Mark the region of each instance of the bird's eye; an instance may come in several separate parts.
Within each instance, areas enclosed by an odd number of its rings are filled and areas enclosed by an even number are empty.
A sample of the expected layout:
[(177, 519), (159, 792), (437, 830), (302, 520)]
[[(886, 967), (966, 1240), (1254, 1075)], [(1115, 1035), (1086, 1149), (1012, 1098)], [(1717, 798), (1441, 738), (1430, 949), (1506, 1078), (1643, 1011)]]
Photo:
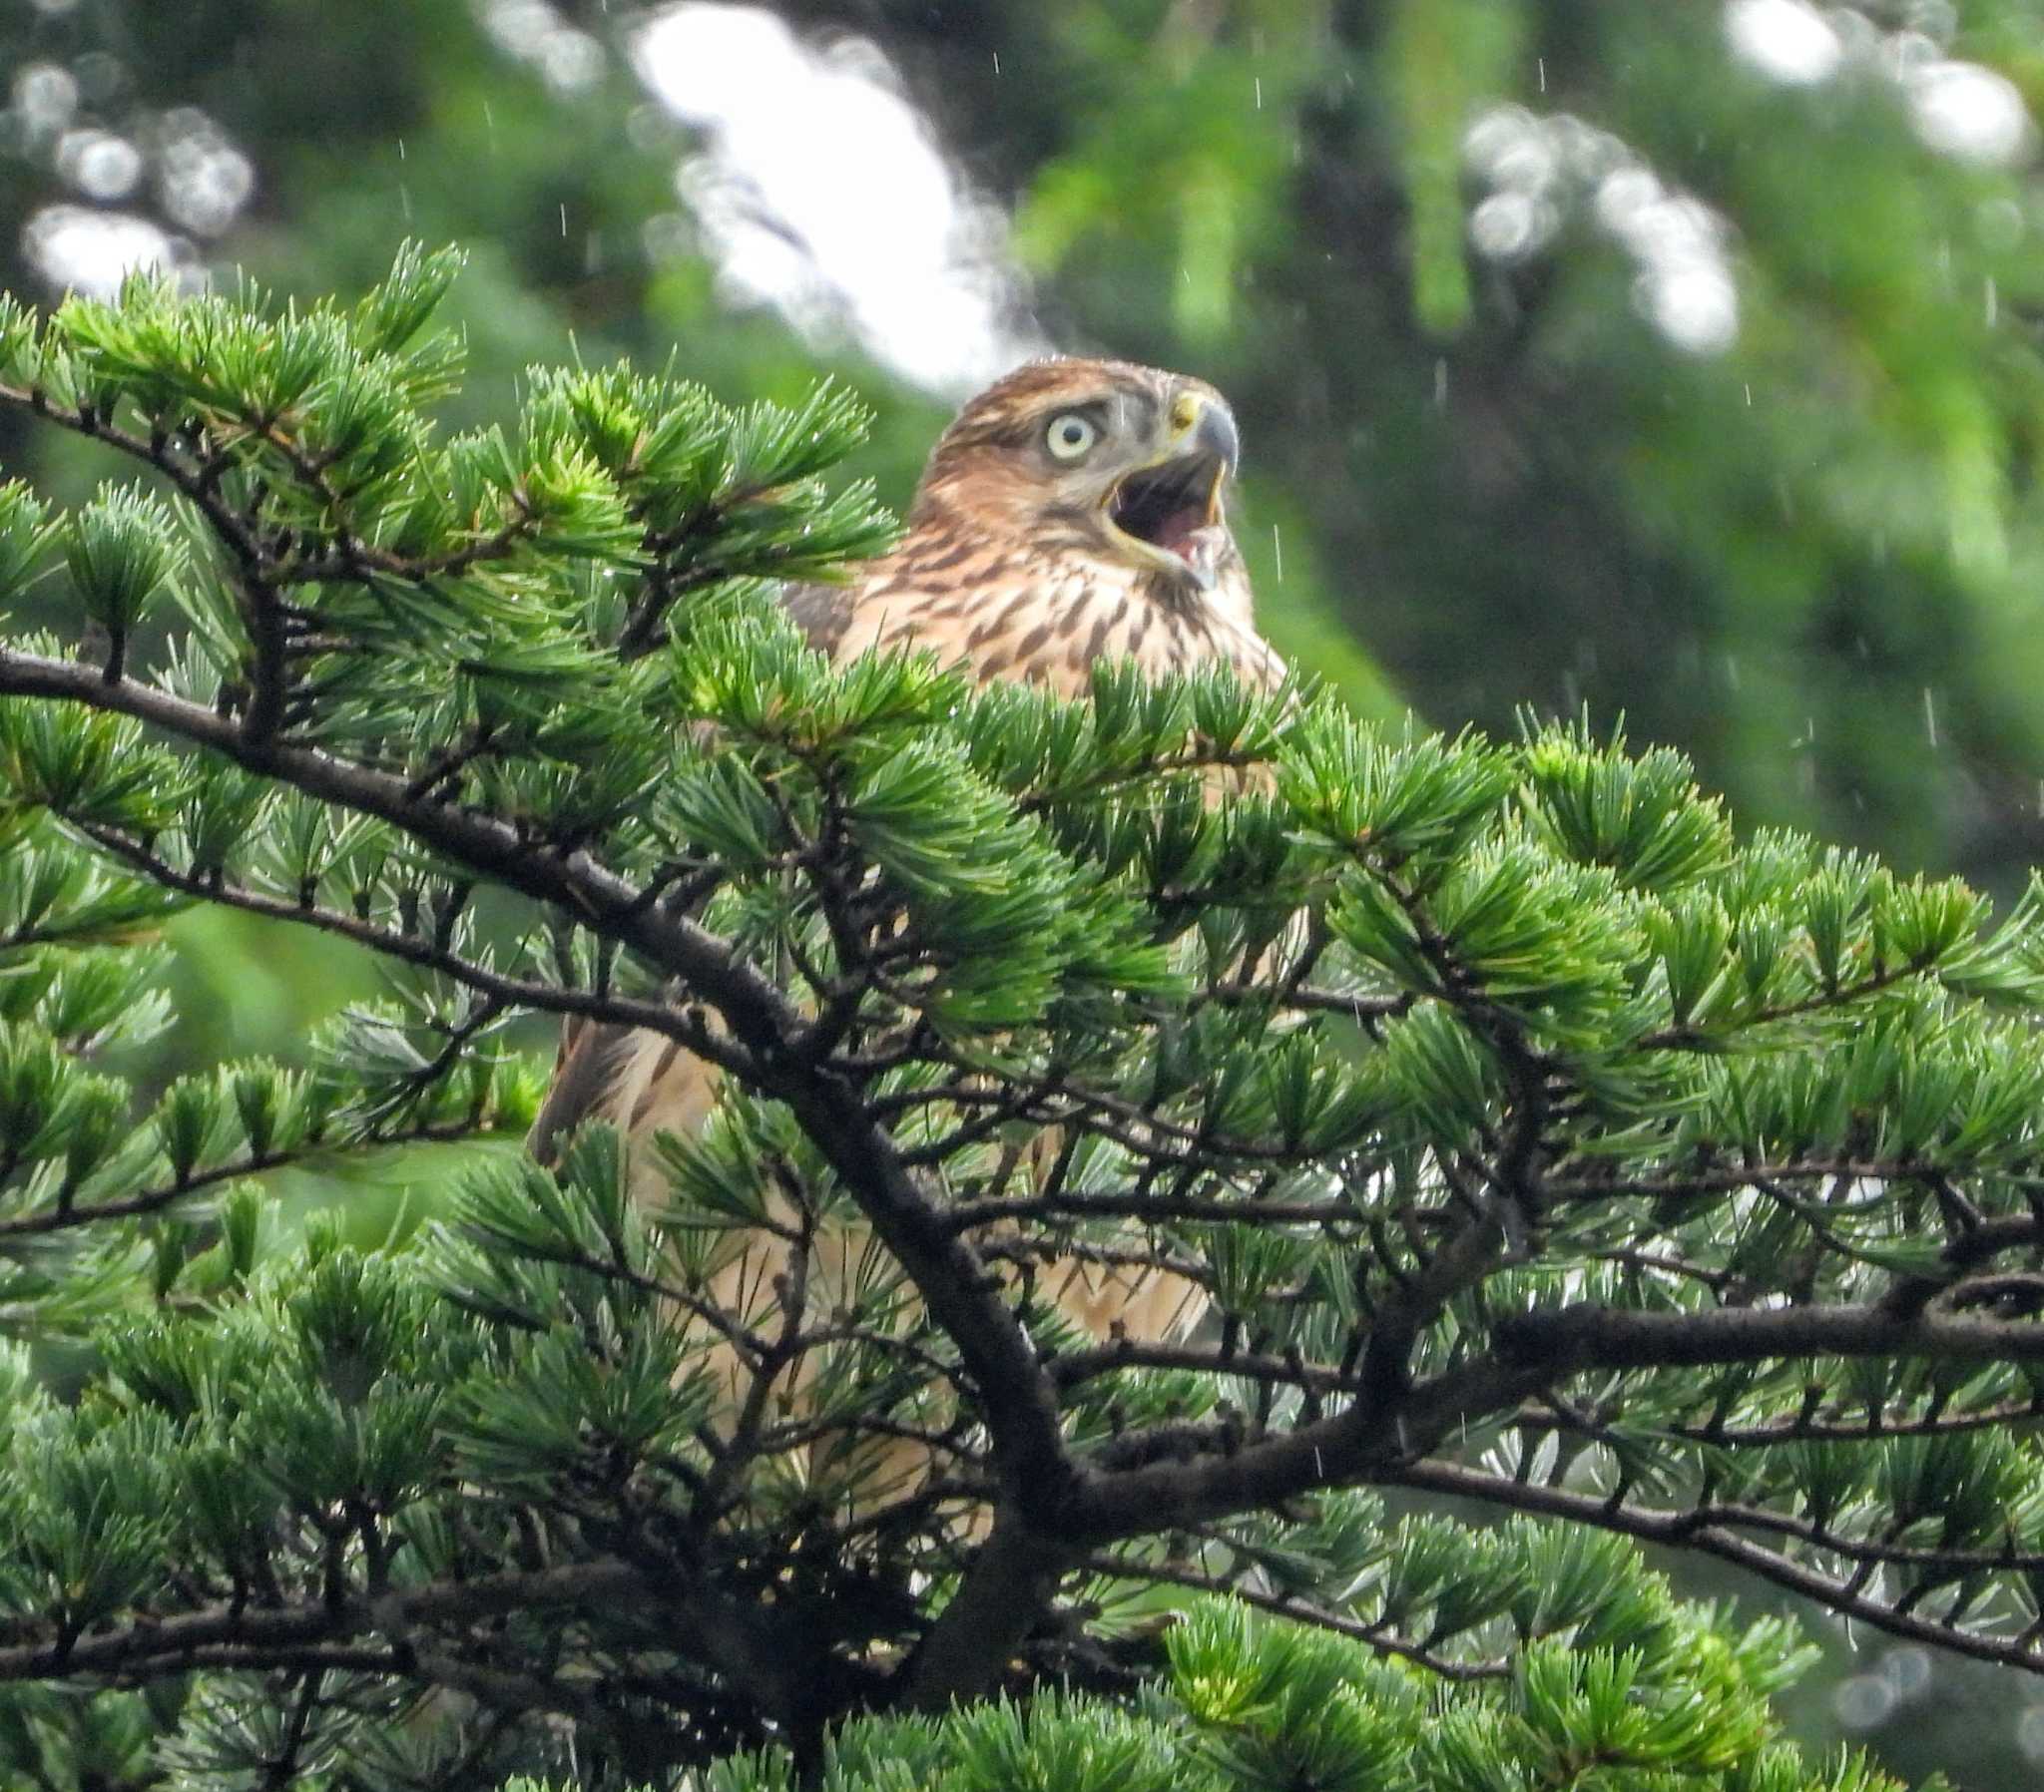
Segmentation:
[(1046, 445), (1053, 458), (1066, 461), (1076, 460), (1088, 452), (1098, 438), (1098, 428), (1089, 418), (1077, 413), (1066, 413), (1053, 419), (1047, 430)]

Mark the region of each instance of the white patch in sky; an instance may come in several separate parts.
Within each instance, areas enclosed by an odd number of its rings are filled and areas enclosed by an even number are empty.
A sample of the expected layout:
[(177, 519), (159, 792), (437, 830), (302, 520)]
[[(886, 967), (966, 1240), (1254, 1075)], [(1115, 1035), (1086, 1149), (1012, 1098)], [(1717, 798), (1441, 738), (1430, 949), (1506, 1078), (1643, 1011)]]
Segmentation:
[(158, 188), (163, 209), (175, 224), (203, 235), (217, 235), (229, 228), (255, 191), (255, 167), (206, 114), (195, 108), (177, 108), (162, 120), (158, 153)]
[(1559, 224), (1559, 216), (1551, 202), (1543, 197), (1509, 190), (1491, 194), (1476, 206), (1469, 219), (1469, 233), (1476, 250), (1493, 260), (1508, 261), (1522, 259), (1543, 246)]
[[(1692, 196), (1668, 186), (1633, 149), (1609, 133), (1567, 114), (1541, 117), (1517, 105), (1495, 105), (1476, 117), (1462, 139), (1465, 163), (1490, 190), (1471, 210), (1468, 234), (1477, 253), (1504, 264), (1538, 253), (1555, 236), (1569, 202), (1586, 203), (1598, 224), (1627, 248), (1635, 263), (1634, 304), (1670, 341), (1695, 353), (1721, 352), (1738, 337), (1740, 310), (1728, 220)], [(1954, 158), (1992, 166), (2012, 166), (2032, 151), (2037, 134), (2019, 89), (1991, 68), (1948, 58), (1935, 31), (1948, 39), (1956, 18), (1941, 0), (1920, 0), (1910, 14), (1918, 29), (1882, 33), (1864, 13), (1843, 5), (1820, 8), (1806, 0), (1727, 0), (1722, 17), (1733, 56), (1782, 85), (1813, 87), (1852, 67), (1897, 85), (1917, 136), (1930, 148)]]
[(685, 0), (656, 14), (633, 39), (633, 60), (653, 95), (705, 143), (677, 172), (677, 190), (729, 296), (737, 303), (772, 304), (812, 339), (849, 335), (877, 359), (923, 388), (948, 395), (970, 391), (1042, 347), (1009, 327), (1017, 277), (1005, 255), (1006, 218), (997, 205), (963, 188), (881, 51), (859, 38), (812, 47), (764, 8), (712, 0)]
[(77, 81), (69, 70), (55, 64), (41, 63), (24, 66), (15, 76), (11, 89), (11, 109), (24, 132), (32, 138), (52, 138), (68, 124), (81, 98)]
[(2009, 166), (2020, 159), (2032, 142), (2032, 124), (2020, 90), (1999, 73), (1976, 64), (1942, 59), (1915, 66), (1902, 78), (1913, 127), (1927, 146), (1961, 160), (1993, 166)]
[(37, 211), (24, 225), (23, 244), (27, 259), (52, 286), (105, 298), (113, 297), (130, 271), (155, 267), (195, 281), (204, 278), (195, 265), (189, 245), (179, 242), (145, 217), (72, 205), (52, 205)]
[(73, 123), (80, 102), (77, 82), (69, 72), (46, 64), (21, 70), (12, 86), (12, 119), (28, 140), (44, 149), (56, 171), (80, 196), (105, 206), (136, 201), (147, 176), (154, 175), (155, 200), (171, 228), (137, 213), (60, 202), (35, 210), (22, 228), (24, 256), (53, 287), (111, 297), (129, 271), (152, 267), (172, 271), (186, 285), (203, 286), (206, 276), (190, 236), (219, 236), (235, 223), (256, 191), (255, 167), (205, 112), (190, 107), (173, 109), (147, 124), (137, 140), (87, 123)]
[(58, 145), (56, 161), (59, 172), (90, 199), (106, 203), (125, 199), (136, 189), (144, 171), (144, 157), (135, 144), (120, 135), (98, 129), (78, 129), (65, 132)]
[(1942, 46), (1956, 28), (1957, 14), (1946, 0), (1919, 0), (1910, 10), (1910, 28), (1883, 33), (1863, 11), (1843, 5), (1820, 9), (1808, 0), (1728, 0), (1723, 17), (1728, 41), (1736, 56), (1767, 76), (1787, 85), (1808, 86), (1827, 81), (1848, 65), (1877, 70), (1898, 85), (1917, 136), (1927, 147), (1953, 158), (1990, 166), (2012, 166), (2031, 150), (2036, 133), (2021, 91), (2001, 73), (1981, 65), (1947, 57)]
[(1500, 104), (1477, 116), (1461, 145), (1466, 163), (1493, 190), (1472, 209), (1468, 227), (1473, 248), (1489, 259), (1508, 263), (1537, 253), (1554, 237), (1569, 207), (1585, 206), (1598, 224), (1627, 250), (1635, 266), (1634, 305), (1671, 343), (1696, 354), (1718, 353), (1733, 344), (1739, 328), (1739, 296), (1729, 253), (1730, 229), (1724, 219), (1693, 196), (1667, 186), (1632, 148), (1617, 137), (1567, 113), (1541, 117), (1522, 107)]
[(1844, 55), (1844, 43), (1823, 13), (1805, 0), (1731, 0), (1725, 12), (1725, 30), (1734, 53), (1757, 70), (1777, 81), (1791, 85), (1811, 85), (1824, 81), (1836, 71)]
[(1635, 303), (1678, 346), (1697, 353), (1715, 353), (1730, 346), (1738, 333), (1739, 309), (1737, 287), (1722, 259), (1699, 257), (1643, 273), (1636, 284)]
[(586, 92), (602, 79), (605, 66), (604, 48), (597, 38), (573, 26), (549, 0), (474, 0), (473, 10), (485, 30), (504, 51), (537, 70), (550, 89), (563, 96)]

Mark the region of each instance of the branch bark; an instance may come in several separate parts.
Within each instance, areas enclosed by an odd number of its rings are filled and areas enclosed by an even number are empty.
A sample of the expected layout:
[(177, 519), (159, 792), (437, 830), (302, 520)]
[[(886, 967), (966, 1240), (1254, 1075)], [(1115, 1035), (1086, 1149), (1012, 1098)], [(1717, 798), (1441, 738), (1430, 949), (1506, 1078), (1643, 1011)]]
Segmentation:
[(1071, 1546), (1050, 1541), (1031, 1525), (997, 1507), (993, 1530), (967, 1569), (962, 1585), (920, 1644), (904, 1670), (900, 1703), (909, 1711), (939, 1713), (955, 1701), (981, 1692), (992, 1684), (1052, 1598), (1058, 1581), (1076, 1558)]
[[(810, 1063), (792, 1049), (806, 1024), (803, 1015), (771, 980), (745, 962), (731, 944), (689, 919), (644, 902), (636, 887), (580, 851), (563, 857), (539, 851), (507, 822), (413, 793), (410, 780), (286, 740), (256, 740), (210, 709), (133, 680), (108, 686), (93, 668), (0, 649), (0, 695), (38, 696), (128, 715), (324, 801), (389, 823), (463, 869), (565, 912), (659, 966), (717, 1012), (746, 1057), (732, 1070), (760, 1093), (784, 1102), (916, 1287), (934, 1321), (951, 1337), (984, 1402), (996, 1471), (1019, 1514), (1050, 1520), (1073, 1485), (1075, 1471), (1062, 1441), (1055, 1394), (1021, 1325), (1001, 1297), (999, 1284), (917, 1183), (890, 1136), (866, 1114), (858, 1087), (827, 1064)], [(698, 1044), (671, 1013), (659, 1031)]]
[(1524, 1484), (1451, 1464), (1414, 1463), (1382, 1478), (1385, 1484), (1476, 1501), (1507, 1510), (1557, 1518), (1724, 1560), (1845, 1616), (1858, 1618), (1885, 1632), (1977, 1658), (2036, 1671), (2040, 1664), (2039, 1651), (2019, 1639), (2002, 1640), (1897, 1610), (1870, 1598), (1846, 1583), (1802, 1567), (1772, 1550), (1709, 1525), (1698, 1526), (1692, 1513), (1616, 1506), (1610, 1499)]
[(1630, 1311), (1583, 1303), (1553, 1311), (1516, 1314), (1496, 1322), (1494, 1340), (1502, 1360), (1558, 1378), (1585, 1370), (1696, 1366), (1817, 1356), (2044, 1361), (2044, 1324), (1974, 1318), (1929, 1308), (1913, 1315), (1870, 1304), (1772, 1308), (1726, 1308), (1684, 1313)]
[(238, 1646), (267, 1660), (269, 1652), (375, 1633), (399, 1636), (412, 1627), (469, 1622), (520, 1612), (605, 1604), (646, 1592), (650, 1581), (643, 1568), (619, 1561), (601, 1559), (564, 1568), (491, 1575), (463, 1582), (443, 1582), (373, 1597), (361, 1594), (266, 1608), (221, 1605), (174, 1617), (143, 1620), (69, 1640), (39, 1640), (0, 1646), (0, 1681), (51, 1677), (67, 1673), (132, 1674), (198, 1656), (200, 1652)]

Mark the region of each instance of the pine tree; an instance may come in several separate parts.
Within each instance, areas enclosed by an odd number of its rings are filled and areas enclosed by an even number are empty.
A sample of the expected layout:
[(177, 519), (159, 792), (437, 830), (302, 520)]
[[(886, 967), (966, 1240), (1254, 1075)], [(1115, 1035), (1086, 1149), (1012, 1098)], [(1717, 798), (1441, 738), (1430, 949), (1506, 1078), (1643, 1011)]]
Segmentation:
[[(0, 406), (110, 450), (129, 470), (71, 511), (0, 486), (0, 1761), (11, 1782), (56, 1787), (979, 1786), (1872, 1789), (1879, 1774), (1791, 1748), (1767, 1702), (1807, 1656), (1788, 1623), (1680, 1601), (1636, 1553), (1644, 1541), (1720, 1560), (1874, 1627), (2035, 1672), (2044, 1662), (2044, 1473), (2037, 1464), (2044, 892), (1997, 920), (1975, 894), (1780, 833), (1742, 841), (1678, 756), (1545, 725), (1508, 744), (1373, 729), (1307, 685), (1267, 698), (1212, 675), (1151, 687), (1110, 667), (1076, 707), (899, 656), (832, 672), (777, 612), (776, 581), (834, 576), (888, 538), (870, 491), (825, 478), (863, 426), (844, 393), (737, 410), (665, 374), (536, 368), (504, 426), (442, 435), (460, 344), (430, 327), (456, 258), (410, 250), (362, 303), (295, 308), (133, 281), (117, 301), (0, 309)], [(349, 939), (388, 966), (392, 995), (309, 1044), (303, 1064), (187, 1065), (162, 1089), (113, 1074), (167, 1017), (159, 924), (207, 903)], [(530, 1014), (649, 1027), (722, 1068), (721, 1108), (702, 1135), (665, 1140), (666, 1206), (627, 1199), (618, 1137), (590, 1127), (546, 1170), (514, 1151), (538, 1084), (508, 1029)], [(430, 1221), (384, 1249), (277, 1222), (268, 1171), (365, 1163), (423, 1138), (470, 1147), (416, 1191)], [(1076, 1336), (1042, 1292), (1069, 1274), (1135, 1265), (1197, 1282), (1210, 1314), (1182, 1343)], [(787, 1273), (733, 1298), (711, 1273), (733, 1240), (765, 1229), (787, 1247)], [(806, 1268), (825, 1237), (866, 1240), (826, 1300)], [(876, 1495), (873, 1466), (907, 1448), (923, 1469)], [(1213, 773), (1249, 764), (1258, 787), (1210, 805)]]

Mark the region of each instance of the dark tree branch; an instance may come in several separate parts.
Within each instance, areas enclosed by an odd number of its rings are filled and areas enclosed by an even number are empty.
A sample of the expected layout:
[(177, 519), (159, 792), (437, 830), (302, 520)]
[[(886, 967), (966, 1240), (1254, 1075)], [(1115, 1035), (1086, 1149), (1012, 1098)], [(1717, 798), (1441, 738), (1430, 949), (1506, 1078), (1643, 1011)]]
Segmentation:
[(1323, 1227), (1343, 1224), (1352, 1226), (1360, 1215), (1343, 1202), (1288, 1202), (1248, 1197), (1230, 1201), (1171, 1193), (1133, 1192), (1123, 1195), (1059, 1190), (1020, 1196), (979, 1199), (954, 1205), (946, 1215), (948, 1225), (962, 1233), (1023, 1220), (1053, 1221), (1068, 1218), (1124, 1218), (1153, 1222), (1176, 1220)]
[(1501, 1680), (1510, 1676), (1513, 1666), (1507, 1660), (1458, 1661), (1380, 1624), (1366, 1624), (1303, 1598), (1265, 1591), (1246, 1583), (1241, 1575), (1213, 1575), (1172, 1564), (1131, 1562), (1107, 1554), (1084, 1558), (1077, 1567), (1106, 1577), (1139, 1580), (1208, 1592), (1222, 1592), (1253, 1606), (1363, 1642), (1371, 1648), (1411, 1662), (1444, 1679), (1456, 1682)]
[(996, 1505), (992, 1533), (966, 1568), (961, 1585), (915, 1651), (900, 1677), (898, 1703), (910, 1711), (934, 1713), (947, 1709), (953, 1701), (975, 1695), (993, 1681), (1053, 1599), (1059, 1580), (1076, 1560), (1071, 1546), (1050, 1541), (1026, 1520), (1018, 1525), (1005, 1507)]
[(1588, 1304), (1513, 1315), (1497, 1320), (1493, 1334), (1500, 1357), (1519, 1366), (1542, 1369), (1551, 1380), (1590, 1369), (1633, 1369), (1767, 1361), (1811, 1356), (1876, 1357), (2019, 1361), (2044, 1360), (2044, 1324), (1965, 1317), (1933, 1306), (1916, 1314), (1897, 1314), (1877, 1305), (1842, 1305), (1775, 1308), (1724, 1308), (1682, 1313), (1629, 1311)]
[[(1737, 1024), (1742, 1030), (1772, 1025), (1845, 1007), (1910, 978), (1936, 974), (1935, 959), (1918, 959), (1877, 970), (1865, 978), (1814, 994), (1807, 998), (1760, 1010), (1739, 1018)], [(1643, 1035), (1636, 1043), (1645, 1050), (1711, 1050), (1716, 1043), (1711, 1028), (1676, 1026)]]
[[(221, 494), (222, 477), (234, 463), (231, 451), (224, 446), (197, 460), (174, 451), (172, 437), (160, 431), (145, 436), (117, 425), (87, 402), (74, 407), (54, 403), (41, 388), (0, 385), (0, 405), (25, 410), (152, 467), (199, 510), (237, 564), (237, 588), (255, 657), (243, 725), (252, 746), (273, 739), (284, 724), (292, 680), (293, 648), (280, 592), (288, 585), (346, 578), (362, 582), (378, 575), (418, 583), (459, 573), (485, 561), (507, 556), (538, 524), (525, 509), (493, 535), (440, 555), (406, 559), (366, 543), (341, 524), (332, 555), (314, 560), (287, 556), (264, 542), (253, 516), (238, 512)], [(318, 464), (275, 428), (240, 426), (283, 456), (296, 479), (336, 513), (341, 503)], [(108, 683), (120, 683), (125, 675), (123, 641), (115, 640), (104, 675)]]
[[(2003, 1404), (1950, 1416), (1930, 1415), (1913, 1418), (1891, 1418), (1878, 1414), (1856, 1422), (1796, 1414), (1759, 1425), (1684, 1424), (1653, 1427), (1682, 1442), (1724, 1449), (1764, 1449), (1804, 1442), (1869, 1442), (1889, 1438), (1950, 1435), (1987, 1430), (2001, 1430), (2044, 1422), (2044, 1404), (2031, 1400)], [(1514, 1416), (1510, 1424), (1520, 1429), (1560, 1431), (1564, 1434), (1611, 1441), (1619, 1435), (1610, 1427), (1579, 1414), (1529, 1406)]]
[[(933, 1319), (950, 1336), (983, 1400), (998, 1473), (1021, 1513), (1051, 1514), (1072, 1484), (1073, 1468), (1060, 1434), (1055, 1398), (1025, 1332), (975, 1252), (950, 1229), (938, 1203), (918, 1185), (892, 1139), (865, 1112), (859, 1089), (827, 1065), (806, 1064), (789, 1051), (808, 1023), (783, 992), (727, 941), (664, 906), (646, 906), (633, 885), (579, 851), (564, 858), (538, 851), (507, 822), (410, 794), (407, 779), (283, 740), (255, 741), (210, 709), (134, 681), (108, 686), (88, 667), (0, 650), (0, 694), (53, 698), (129, 715), (325, 801), (390, 823), (466, 871), (563, 910), (680, 979), (694, 997), (715, 1008), (743, 1053), (732, 1074), (788, 1107), (917, 1289)], [(712, 1046), (707, 1027), (700, 1039), (674, 1014), (663, 1014), (659, 1030), (695, 1048)]]
[(2044, 1670), (2044, 1662), (2029, 1635), (2005, 1640), (1905, 1613), (1851, 1588), (1850, 1583), (1797, 1565), (1777, 1552), (1713, 1526), (1698, 1526), (1691, 1513), (1624, 1506), (1604, 1497), (1573, 1494), (1449, 1464), (1428, 1462), (1411, 1464), (1381, 1477), (1384, 1482), (1426, 1492), (1467, 1499), (1502, 1509), (1562, 1519), (1654, 1543), (1720, 1558), (1840, 1614), (1860, 1619), (1885, 1632), (1978, 1658), (2035, 1671)]
[(178, 868), (124, 834), (92, 823), (70, 823), (98, 846), (161, 885), (228, 908), (332, 934), (381, 955), (437, 974), (504, 1005), (642, 1028), (675, 1038), (705, 1058), (738, 1075), (745, 1075), (745, 1061), (730, 1051), (729, 1045), (681, 1011), (638, 998), (584, 991), (508, 976), (463, 958), (423, 936), (377, 925), (340, 911), (268, 895)]
[[(1235, 1449), (1226, 1427), (1190, 1439), (1194, 1453), (1169, 1447), (1153, 1453), (1145, 1431), (1129, 1432), (1100, 1454), (1107, 1461), (1142, 1465), (1105, 1471), (1090, 1463), (1063, 1518), (1061, 1533), (1084, 1545), (1098, 1545), (1275, 1506), (1321, 1489), (1381, 1480), (1389, 1466), (1423, 1455), (1463, 1424), (1514, 1408), (1544, 1385), (1548, 1372), (1483, 1358), (1408, 1387), (1402, 1376), (1371, 1375), (1365, 1352), (1359, 1391), (1339, 1413)], [(1486, 1258), (1491, 1245), (1465, 1236), (1462, 1247), (1431, 1284), (1386, 1305), (1395, 1337), (1404, 1319), (1471, 1262)]]
[(1763, 1183), (1791, 1184), (1798, 1181), (1826, 1181), (1837, 1178), (1889, 1181), (1930, 1178), (1944, 1173), (1940, 1167), (1927, 1161), (1826, 1156), (1738, 1164), (1705, 1164), (1689, 1170), (1670, 1170), (1663, 1176), (1623, 1176), (1606, 1173), (1550, 1173), (1542, 1182), (1549, 1201), (1604, 1200), (1627, 1195), (1657, 1200), (1705, 1197), (1759, 1187)]
[(1311, 1390), (1323, 1394), (1356, 1394), (1364, 1388), (1359, 1376), (1287, 1356), (1282, 1357), (1194, 1346), (1144, 1342), (1126, 1337), (1087, 1349), (1069, 1352), (1049, 1359), (1046, 1367), (1060, 1391), (1068, 1391), (1096, 1379), (1135, 1368), (1185, 1370)]
[(309, 1669), (301, 1675), (276, 1756), (267, 1763), (261, 1783), (265, 1792), (281, 1792), (298, 1777), (299, 1754), (304, 1745), (313, 1713), (317, 1709), (323, 1672)]
[[(0, 1642), (0, 1680), (47, 1678), (69, 1673), (136, 1674), (152, 1668), (169, 1672), (204, 1649), (233, 1648), (249, 1651), (249, 1665), (272, 1658), (268, 1652), (374, 1634), (396, 1635), (413, 1628), (466, 1623), (530, 1611), (594, 1606), (660, 1591), (643, 1568), (619, 1561), (601, 1559), (570, 1567), (492, 1575), (463, 1582), (441, 1582), (376, 1597), (354, 1594), (270, 1607), (238, 1607), (233, 1602), (171, 1617), (143, 1619), (83, 1636)], [(32, 1636), (39, 1626), (15, 1622), (0, 1628), (0, 1637)]]
[(478, 1124), (433, 1121), (357, 1137), (327, 1138), (300, 1146), (238, 1159), (129, 1196), (85, 1205), (59, 1205), (43, 1211), (0, 1218), (0, 1241), (44, 1235), (84, 1227), (105, 1220), (146, 1215), (225, 1184), (317, 1160), (342, 1147), (368, 1145), (389, 1147), (426, 1142), (449, 1142), (477, 1136), (486, 1130)]

